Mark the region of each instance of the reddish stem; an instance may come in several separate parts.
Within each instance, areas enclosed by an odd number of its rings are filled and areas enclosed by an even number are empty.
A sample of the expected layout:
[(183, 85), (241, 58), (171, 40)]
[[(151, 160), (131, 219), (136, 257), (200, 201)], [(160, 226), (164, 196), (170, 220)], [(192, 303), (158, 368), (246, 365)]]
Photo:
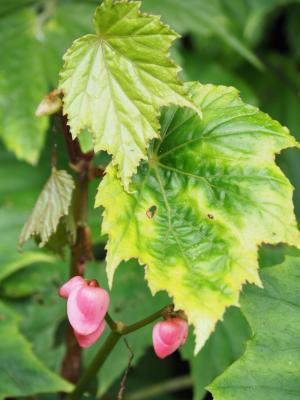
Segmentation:
[[(92, 243), (90, 230), (86, 222), (87, 218), (89, 178), (92, 165), (92, 159), (95, 152), (83, 153), (81, 150), (80, 145), (77, 139), (73, 140), (69, 127), (67, 123), (67, 118), (61, 115), (61, 121), (62, 131), (64, 136), (68, 151), (70, 162), (74, 168), (78, 173), (73, 201), (73, 210), (75, 222), (77, 227), (76, 236), (76, 241), (71, 247), (70, 277), (78, 275), (83, 276), (85, 268), (85, 262), (93, 258), (92, 251)], [(78, 344), (72, 329), (68, 324), (68, 329), (66, 347), (66, 353), (62, 365), (62, 376), (69, 381), (76, 384), (81, 376), (81, 349)]]

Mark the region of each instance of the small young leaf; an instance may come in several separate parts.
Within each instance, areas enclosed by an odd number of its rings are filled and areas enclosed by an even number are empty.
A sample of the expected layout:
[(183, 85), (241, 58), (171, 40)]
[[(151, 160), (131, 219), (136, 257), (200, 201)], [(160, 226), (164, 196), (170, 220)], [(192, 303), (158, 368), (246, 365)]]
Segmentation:
[(39, 243), (40, 247), (44, 246), (48, 241), (51, 235), (55, 233), (60, 220), (62, 217), (68, 215), (69, 209), (71, 202), (74, 185), (73, 179), (67, 172), (62, 170), (60, 171), (53, 169), (52, 173), (49, 179), (39, 197), (32, 212), (21, 233), (19, 240), (19, 244), (20, 248), (30, 237), (36, 237)]
[[(58, 225), (56, 230), (49, 238), (45, 247), (52, 252), (64, 258), (65, 254), (66, 246), (75, 244), (76, 238), (76, 223), (70, 209), (69, 210), (69, 214), (61, 218)], [(38, 241), (39, 243), (39, 238)]]
[(264, 290), (251, 286), (247, 287), (241, 298), (241, 307), (252, 328), (253, 338), (248, 342), (245, 354), (218, 378), (213, 383), (209, 388), (215, 400), (247, 400), (251, 399), (262, 400), (268, 399), (277, 400), (287, 399), (292, 400), (299, 400), (300, 386), (299, 376), (300, 364), (300, 350), (299, 346), (300, 336), (300, 318), (299, 309), (300, 305), (299, 276), (300, 259), (296, 257), (287, 257), (286, 261), (280, 265), (262, 270), (261, 274)]
[(147, 159), (146, 149), (150, 139), (158, 137), (159, 125), (157, 118), (162, 105), (173, 104), (196, 108), (188, 97), (184, 87), (177, 77), (179, 67), (169, 59), (169, 50), (172, 42), (179, 36), (167, 26), (162, 24), (159, 17), (140, 13), (140, 1), (119, 1), (105, 0), (96, 10), (93, 21), (97, 34), (86, 35), (75, 41), (64, 57), (65, 62), (60, 78), (60, 87), (64, 92), (64, 113), (67, 114), (73, 137), (77, 137), (83, 128), (87, 128), (93, 134), (95, 151), (104, 150), (113, 155), (113, 163), (118, 166), (118, 173), (126, 188), (141, 159)]
[[(176, 307), (185, 311), (191, 324), (195, 325), (196, 343), (196, 352), (201, 348), (228, 306), (239, 304), (239, 292), (246, 281), (260, 284), (257, 259), (257, 246), (263, 242), (273, 243), (284, 242), (299, 246), (300, 241), (292, 203), (292, 186), (274, 162), (274, 155), (284, 148), (297, 145), (295, 140), (284, 127), (254, 107), (243, 103), (234, 88), (195, 84), (190, 85), (190, 93), (203, 112), (203, 120), (199, 119), (195, 112), (189, 109), (171, 108), (164, 113), (162, 120), (162, 141), (154, 142), (149, 151), (149, 161), (141, 165), (130, 186), (130, 193), (125, 192), (117, 177), (116, 169), (111, 165), (99, 188), (96, 205), (104, 207), (103, 232), (109, 234), (107, 262), (107, 271), (111, 285), (114, 272), (121, 260), (137, 257), (141, 264), (146, 264), (146, 277), (153, 293), (165, 289), (174, 299)], [(157, 207), (152, 219), (147, 216), (149, 207)]]

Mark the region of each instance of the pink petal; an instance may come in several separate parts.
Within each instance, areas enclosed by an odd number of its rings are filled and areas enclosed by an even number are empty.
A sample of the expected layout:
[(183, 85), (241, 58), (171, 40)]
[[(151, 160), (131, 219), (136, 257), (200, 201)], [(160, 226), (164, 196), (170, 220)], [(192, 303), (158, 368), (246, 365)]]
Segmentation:
[(178, 324), (177, 318), (170, 318), (168, 319), (160, 322), (159, 325), (159, 334), (162, 341), (164, 343), (167, 345), (171, 345), (175, 342), (181, 342), (182, 338), (182, 327), (179, 322)]
[(157, 323), (154, 327), (153, 332), (153, 344), (155, 352), (158, 357), (162, 359), (166, 357), (176, 351), (180, 346), (182, 342), (182, 337), (181, 333), (182, 331), (181, 326), (177, 323), (170, 320), (162, 321)]
[(86, 286), (79, 286), (74, 289), (69, 296), (67, 304), (67, 312), (70, 323), (77, 333), (83, 335), (87, 335), (95, 332), (104, 318), (109, 306), (109, 295), (103, 288)]
[(183, 319), (178, 317), (174, 317), (173, 319), (173, 323), (177, 323), (180, 328), (181, 341), (181, 345), (185, 344), (188, 334), (188, 325), (187, 321)]
[(105, 320), (103, 320), (100, 324), (96, 331), (90, 334), (86, 335), (82, 335), (77, 332), (74, 329), (74, 333), (78, 342), (80, 346), (81, 347), (85, 348), (90, 346), (96, 342), (103, 332), (106, 326)]
[(64, 298), (68, 298), (72, 290), (79, 286), (81, 286), (86, 285), (86, 281), (80, 276), (74, 276), (63, 285), (59, 290), (59, 295)]

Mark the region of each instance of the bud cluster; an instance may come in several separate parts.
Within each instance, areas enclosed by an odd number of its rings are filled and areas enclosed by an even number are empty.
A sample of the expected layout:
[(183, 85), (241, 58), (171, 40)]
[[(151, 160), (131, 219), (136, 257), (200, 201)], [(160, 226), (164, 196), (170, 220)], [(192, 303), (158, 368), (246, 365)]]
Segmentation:
[[(60, 296), (67, 299), (67, 312), (68, 318), (78, 342), (81, 347), (88, 347), (95, 343), (104, 331), (106, 324), (104, 319), (109, 307), (109, 294), (105, 289), (101, 288), (96, 280), (86, 280), (80, 276), (75, 276), (68, 281), (60, 288), (59, 293)], [(157, 356), (162, 359), (176, 351), (179, 347), (185, 343), (188, 333), (188, 324), (185, 319), (178, 315), (167, 315), (165, 319), (156, 323), (153, 329), (152, 337), (154, 350)]]

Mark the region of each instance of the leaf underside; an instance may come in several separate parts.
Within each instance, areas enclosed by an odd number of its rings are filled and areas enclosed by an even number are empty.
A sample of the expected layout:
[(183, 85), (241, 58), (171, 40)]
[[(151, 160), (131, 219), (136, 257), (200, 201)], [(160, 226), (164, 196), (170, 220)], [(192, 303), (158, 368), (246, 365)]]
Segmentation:
[(59, 171), (54, 169), (49, 179), (39, 197), (32, 212), (21, 233), (19, 240), (19, 246), (21, 247), (30, 237), (34, 237), (38, 240), (40, 247), (44, 246), (48, 241), (51, 235), (56, 232), (60, 219), (68, 214), (71, 202), (74, 185), (73, 178), (66, 171), (62, 170)]
[(146, 278), (153, 293), (164, 289), (173, 297), (176, 307), (185, 311), (191, 324), (195, 327), (197, 353), (213, 330), (217, 321), (221, 319), (226, 307), (239, 304), (239, 292), (246, 281), (260, 285), (257, 257), (257, 246), (263, 242), (274, 243), (284, 242), (299, 246), (299, 236), (293, 211), (292, 196), (292, 186), (274, 162), (275, 154), (288, 147), (298, 145), (287, 129), (254, 107), (243, 103), (234, 88), (193, 83), (188, 85), (193, 100), (203, 111), (202, 121), (192, 109), (172, 107), (166, 110), (161, 118), (162, 132), (162, 141), (155, 140), (149, 148), (149, 162), (142, 163), (133, 179), (129, 193), (125, 192), (117, 176), (116, 168), (111, 165), (99, 188), (95, 205), (104, 207), (103, 232), (108, 234), (107, 274), (111, 285), (114, 272), (120, 262), (134, 257), (146, 266)]
[(253, 330), (253, 338), (249, 341), (244, 355), (218, 378), (213, 383), (209, 388), (215, 400), (245, 400), (252, 399), (263, 400), (267, 399), (278, 400), (298, 400), (300, 395), (300, 383), (299, 379), (300, 361), (299, 343), (300, 339), (300, 325), (299, 308), (300, 304), (299, 275), (300, 259), (296, 257), (288, 257), (284, 263), (278, 266), (264, 269), (261, 273), (264, 290), (251, 286), (247, 287), (241, 298), (241, 307)]
[(84, 36), (76, 40), (64, 56), (65, 63), (60, 76), (60, 87), (64, 92), (64, 113), (67, 114), (73, 137), (77, 137), (85, 127), (92, 133), (95, 151), (104, 150), (113, 155), (113, 162), (118, 168), (118, 174), (126, 188), (141, 159), (147, 159), (147, 149), (150, 139), (158, 137), (159, 127), (158, 117), (162, 106), (170, 104), (194, 107), (187, 95), (184, 87), (177, 77), (179, 68), (169, 57), (169, 48), (178, 35), (160, 21), (160, 17), (143, 14), (139, 11), (141, 3), (137, 1), (117, 1), (105, 0), (96, 10), (93, 21), (96, 33)]

